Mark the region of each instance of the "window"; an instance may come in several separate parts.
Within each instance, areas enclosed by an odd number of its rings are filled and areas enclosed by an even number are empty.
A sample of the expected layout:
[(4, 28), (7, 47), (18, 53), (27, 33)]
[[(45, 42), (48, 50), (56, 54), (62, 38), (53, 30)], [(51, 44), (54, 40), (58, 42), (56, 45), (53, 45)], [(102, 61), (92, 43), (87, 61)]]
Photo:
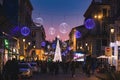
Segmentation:
[(36, 32), (32, 31), (32, 34), (31, 32), (32, 37), (36, 37)]
[(107, 9), (103, 9), (103, 17), (107, 17)]
[(107, 40), (103, 39), (102, 40), (102, 46), (107, 46)]
[(117, 33), (120, 34), (120, 27), (117, 28), (119, 28)]

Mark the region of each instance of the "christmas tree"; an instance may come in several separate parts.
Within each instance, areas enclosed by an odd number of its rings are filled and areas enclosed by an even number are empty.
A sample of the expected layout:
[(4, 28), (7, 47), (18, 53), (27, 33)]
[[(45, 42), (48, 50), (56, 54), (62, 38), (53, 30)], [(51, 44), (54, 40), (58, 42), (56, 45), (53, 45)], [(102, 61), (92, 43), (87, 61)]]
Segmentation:
[(57, 38), (57, 43), (55, 51), (54, 57), (53, 61), (56, 62), (57, 61), (61, 62), (62, 61), (61, 52), (59, 41)]

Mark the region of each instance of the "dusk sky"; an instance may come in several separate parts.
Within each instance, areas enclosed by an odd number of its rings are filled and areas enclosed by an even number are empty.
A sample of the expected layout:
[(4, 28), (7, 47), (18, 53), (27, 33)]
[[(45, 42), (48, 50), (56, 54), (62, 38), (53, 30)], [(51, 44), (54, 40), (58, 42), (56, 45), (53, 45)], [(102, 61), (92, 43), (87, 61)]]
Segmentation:
[(61, 40), (64, 40), (62, 41), (69, 39), (69, 33), (73, 27), (75, 27), (83, 24), (84, 22), (84, 16), (83, 16), (85, 12), (89, 6), (92, 0), (30, 0), (32, 4), (33, 8), (32, 17), (33, 21), (36, 21), (42, 23), (44, 27), (46, 34), (46, 40), (52, 40), (58, 35), (59, 35)]

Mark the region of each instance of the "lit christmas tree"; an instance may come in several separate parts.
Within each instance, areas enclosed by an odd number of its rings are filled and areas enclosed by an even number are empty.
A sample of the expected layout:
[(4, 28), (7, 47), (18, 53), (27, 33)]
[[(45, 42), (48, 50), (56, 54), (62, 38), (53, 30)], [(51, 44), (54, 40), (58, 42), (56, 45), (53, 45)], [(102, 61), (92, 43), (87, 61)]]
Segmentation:
[(53, 61), (56, 62), (57, 61), (62, 62), (61, 51), (59, 41), (57, 38), (57, 43), (55, 51), (55, 53)]

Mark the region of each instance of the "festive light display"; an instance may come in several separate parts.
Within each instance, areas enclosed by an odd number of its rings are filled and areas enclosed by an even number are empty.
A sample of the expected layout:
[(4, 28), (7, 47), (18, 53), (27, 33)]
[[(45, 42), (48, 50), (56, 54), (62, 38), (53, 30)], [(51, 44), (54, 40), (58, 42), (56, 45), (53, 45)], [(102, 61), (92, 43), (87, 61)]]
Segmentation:
[(27, 27), (23, 27), (21, 30), (21, 34), (24, 36), (28, 36), (30, 32), (30, 29)]
[(59, 41), (58, 39), (57, 42), (57, 43), (55, 51), (54, 57), (53, 61), (56, 62), (57, 61), (61, 62), (62, 61), (61, 52)]
[(51, 35), (54, 35), (55, 33), (55, 28), (51, 27), (48, 29), (48, 33)]
[(63, 47), (67, 47), (67, 43), (65, 42), (63, 42), (62, 45)]
[(47, 42), (42, 41), (44, 42), (41, 42), (41, 46), (45, 47), (46, 43)]
[(12, 36), (13, 35), (18, 34), (20, 31), (20, 27), (18, 26), (16, 26), (12, 28), (10, 32)]
[(37, 25), (38, 27), (42, 25), (43, 25), (43, 18), (39, 17), (37, 18), (35, 18), (34, 22), (36, 23), (36, 27)]
[(90, 18), (86, 20), (85, 23), (85, 27), (88, 29), (93, 29), (95, 27), (95, 23), (94, 19), (90, 19)]
[(64, 34), (68, 32), (69, 30), (70, 29), (68, 24), (64, 22), (62, 23), (61, 23), (59, 27), (59, 31)]
[(54, 48), (55, 50), (56, 45), (54, 42), (52, 45), (53, 50)]
[(80, 31), (76, 31), (75, 34), (76, 38), (80, 38), (81, 36), (81, 35)]

